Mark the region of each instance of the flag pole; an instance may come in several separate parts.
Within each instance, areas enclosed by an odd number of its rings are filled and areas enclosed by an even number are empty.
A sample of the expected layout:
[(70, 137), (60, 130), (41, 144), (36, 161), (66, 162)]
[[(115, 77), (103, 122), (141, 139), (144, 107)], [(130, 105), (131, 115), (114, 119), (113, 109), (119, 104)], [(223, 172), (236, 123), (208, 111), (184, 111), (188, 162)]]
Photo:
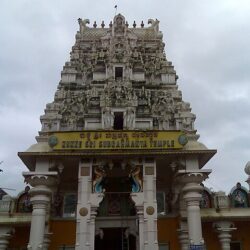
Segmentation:
[(117, 5), (114, 6), (115, 10), (115, 17), (117, 13)]

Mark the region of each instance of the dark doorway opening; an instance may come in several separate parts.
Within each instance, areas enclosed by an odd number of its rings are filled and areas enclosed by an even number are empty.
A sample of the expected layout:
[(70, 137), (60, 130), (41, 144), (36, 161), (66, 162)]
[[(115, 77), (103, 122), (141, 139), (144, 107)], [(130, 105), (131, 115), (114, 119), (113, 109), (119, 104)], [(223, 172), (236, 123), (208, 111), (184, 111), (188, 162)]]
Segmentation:
[(101, 240), (100, 236), (95, 236), (95, 250), (136, 250), (136, 238), (132, 235), (126, 236), (126, 228), (104, 228), (103, 231), (103, 236)]
[(123, 78), (123, 67), (115, 67), (115, 80), (118, 80)]
[(115, 112), (114, 115), (114, 124), (113, 128), (116, 130), (122, 130), (123, 128), (123, 112)]
[(242, 249), (241, 244), (241, 242), (231, 242), (230, 245), (230, 249), (233, 250), (241, 250)]

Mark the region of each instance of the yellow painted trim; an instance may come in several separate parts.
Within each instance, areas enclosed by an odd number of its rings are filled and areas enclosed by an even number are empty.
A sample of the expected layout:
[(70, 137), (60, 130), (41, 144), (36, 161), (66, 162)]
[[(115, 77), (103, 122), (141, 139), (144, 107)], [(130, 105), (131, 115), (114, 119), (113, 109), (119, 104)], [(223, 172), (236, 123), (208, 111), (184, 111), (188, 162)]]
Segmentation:
[(139, 151), (148, 150), (171, 150), (182, 149), (184, 145), (180, 140), (180, 137), (186, 139), (185, 134), (180, 131), (84, 131), (80, 132), (57, 132), (50, 134), (48, 141), (49, 145), (53, 148), (53, 151), (66, 151), (73, 150), (88, 151), (98, 153), (105, 151), (105, 154), (113, 154), (114, 151), (133, 150)]

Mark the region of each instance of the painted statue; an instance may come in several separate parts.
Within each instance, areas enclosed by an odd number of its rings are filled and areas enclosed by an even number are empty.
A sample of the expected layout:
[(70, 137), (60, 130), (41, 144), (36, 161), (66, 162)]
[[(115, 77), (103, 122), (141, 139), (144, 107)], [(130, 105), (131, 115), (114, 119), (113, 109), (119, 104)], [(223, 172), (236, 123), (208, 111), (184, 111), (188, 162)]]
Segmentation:
[(131, 171), (130, 172), (129, 177), (131, 178), (132, 184), (132, 192), (140, 192), (142, 189), (141, 171), (141, 170), (140, 166), (137, 165), (137, 166), (132, 167)]
[(94, 168), (94, 172), (93, 187), (93, 192), (98, 193), (102, 193), (106, 190), (103, 187), (103, 183), (105, 176), (106, 178), (106, 173), (103, 166), (97, 166)]
[(234, 197), (234, 201), (235, 207), (245, 207), (245, 200), (244, 193), (240, 190), (236, 190), (233, 195)]

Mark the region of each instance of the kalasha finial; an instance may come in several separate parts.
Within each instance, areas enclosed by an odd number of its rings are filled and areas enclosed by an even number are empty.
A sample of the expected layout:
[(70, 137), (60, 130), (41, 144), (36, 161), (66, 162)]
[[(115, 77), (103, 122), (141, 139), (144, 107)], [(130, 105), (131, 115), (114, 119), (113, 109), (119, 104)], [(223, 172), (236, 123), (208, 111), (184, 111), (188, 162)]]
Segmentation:
[(103, 29), (105, 26), (105, 25), (104, 21), (102, 21), (101, 26)]
[(141, 24), (141, 28), (144, 28), (144, 24), (142, 20)]
[(136, 28), (136, 22), (134, 20), (133, 25), (133, 27)]
[(109, 26), (111, 28), (112, 28), (112, 24), (113, 26), (112, 21), (110, 21)]
[(126, 22), (125, 24), (127, 28), (129, 25), (127, 21)]
[(97, 24), (95, 20), (93, 26), (95, 29), (97, 26)]

